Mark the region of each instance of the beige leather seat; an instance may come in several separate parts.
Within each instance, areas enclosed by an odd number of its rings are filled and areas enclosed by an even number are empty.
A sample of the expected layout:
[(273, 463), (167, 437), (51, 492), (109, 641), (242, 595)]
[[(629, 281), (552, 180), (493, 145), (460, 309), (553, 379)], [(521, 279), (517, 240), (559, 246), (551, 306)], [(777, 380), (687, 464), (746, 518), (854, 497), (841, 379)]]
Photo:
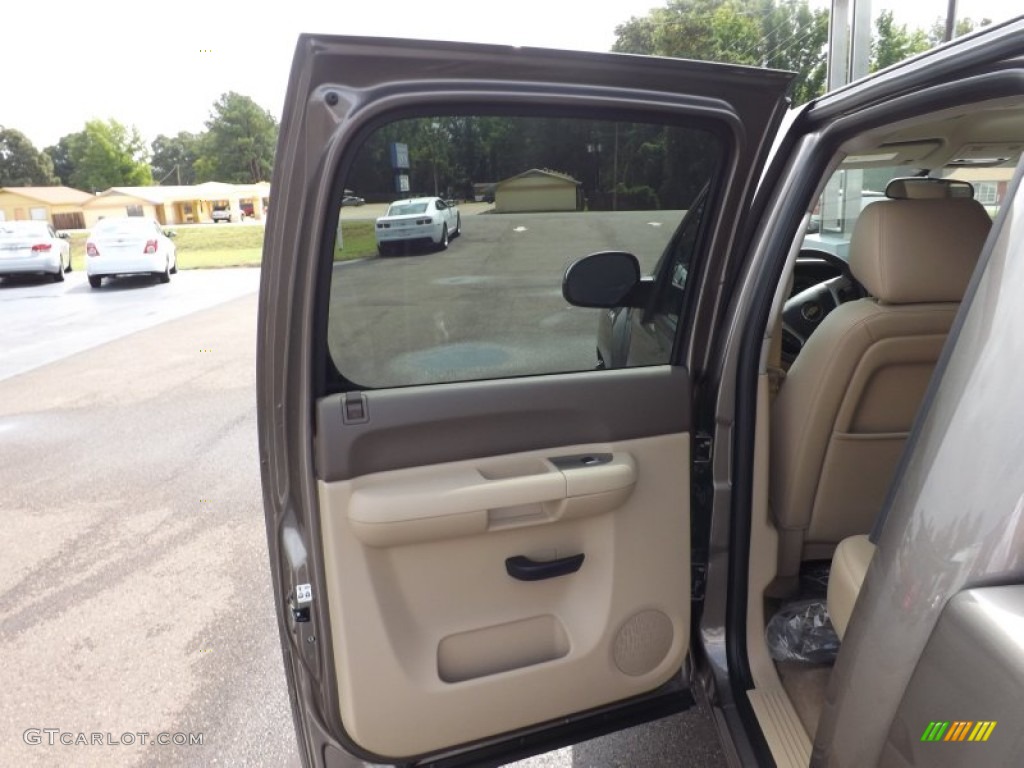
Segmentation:
[(841, 539), (869, 531), (881, 508), (908, 433), (992, 223), (982, 206), (969, 198), (898, 199), (875, 202), (864, 209), (855, 225), (850, 244), (850, 269), (872, 297), (842, 304), (828, 315), (808, 341), (787, 374), (771, 409), (770, 503), (780, 536), (778, 593), (796, 585), (801, 560), (830, 558)]
[(833, 556), (827, 589), (827, 607), (834, 628), (839, 638), (843, 638), (851, 615), (876, 547), (868, 539), (868, 535), (858, 535), (842, 540), (838, 545)]

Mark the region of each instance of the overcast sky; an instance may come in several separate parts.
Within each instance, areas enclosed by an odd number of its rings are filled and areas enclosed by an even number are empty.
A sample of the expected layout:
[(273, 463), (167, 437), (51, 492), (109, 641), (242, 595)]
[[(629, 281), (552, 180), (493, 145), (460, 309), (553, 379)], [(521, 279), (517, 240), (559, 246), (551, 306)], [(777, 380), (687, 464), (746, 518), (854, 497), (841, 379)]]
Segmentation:
[[(267, 13), (265, 0), (178, 0), (172, 3), (143, 3), (136, 0), (76, 0), (8, 2), (1, 13), (4, 30), (0, 54), (0, 125), (23, 131), (39, 149), (55, 143), (62, 136), (81, 129), (86, 119), (111, 117), (138, 128), (148, 143), (160, 133), (173, 134), (181, 130), (200, 131), (214, 101), (229, 89), (250, 96), (279, 118), (295, 39), (300, 32), (424, 38), (602, 51), (610, 49), (617, 24), (665, 3), (657, 0), (541, 0), (439, 0), (433, 3), (406, 0), (295, 0), (270, 5), (276, 10)], [(894, 7), (900, 20), (924, 27), (945, 13), (947, 0), (875, 0), (874, 9)], [(961, 0), (961, 14), (1003, 20), (1018, 12), (1019, 0)], [(913, 17), (899, 7), (914, 6)], [(827, 0), (811, 0), (816, 5), (828, 5)]]

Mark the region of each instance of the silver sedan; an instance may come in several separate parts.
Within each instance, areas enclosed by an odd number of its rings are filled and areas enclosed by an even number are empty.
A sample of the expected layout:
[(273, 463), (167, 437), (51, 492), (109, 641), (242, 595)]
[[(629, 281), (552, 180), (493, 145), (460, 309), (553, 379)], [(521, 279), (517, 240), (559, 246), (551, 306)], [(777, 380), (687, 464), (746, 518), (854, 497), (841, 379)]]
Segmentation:
[(55, 283), (63, 280), (65, 269), (71, 270), (70, 246), (67, 233), (57, 233), (46, 221), (0, 221), (0, 277), (19, 274), (39, 274), (50, 275)]
[(171, 275), (177, 273), (176, 248), (171, 239), (173, 231), (166, 233), (155, 220), (141, 217), (104, 218), (94, 227), (86, 244), (86, 264), (89, 283), (94, 288), (99, 288), (104, 277), (133, 274), (154, 274), (164, 283), (169, 282)]

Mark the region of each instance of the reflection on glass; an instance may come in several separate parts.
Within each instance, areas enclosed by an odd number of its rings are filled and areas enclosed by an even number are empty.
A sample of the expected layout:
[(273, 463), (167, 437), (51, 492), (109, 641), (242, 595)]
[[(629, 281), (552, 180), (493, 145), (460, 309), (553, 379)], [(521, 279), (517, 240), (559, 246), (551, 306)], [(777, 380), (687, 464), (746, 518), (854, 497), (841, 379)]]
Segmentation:
[[(343, 185), (346, 193), (366, 199), (366, 205), (344, 209), (346, 225), (363, 218), (377, 256), (334, 267), (328, 335), (330, 355), (342, 376), (363, 387), (382, 387), (595, 369), (599, 364), (599, 340), (609, 311), (569, 307), (561, 295), (561, 279), (568, 264), (590, 253), (614, 249), (635, 254), (645, 275), (653, 273), (684, 216), (721, 163), (721, 144), (711, 132), (690, 127), (581, 119), (448, 116), (397, 121), (378, 130), (357, 151)], [(682, 289), (686, 268), (670, 264), (675, 289)]]

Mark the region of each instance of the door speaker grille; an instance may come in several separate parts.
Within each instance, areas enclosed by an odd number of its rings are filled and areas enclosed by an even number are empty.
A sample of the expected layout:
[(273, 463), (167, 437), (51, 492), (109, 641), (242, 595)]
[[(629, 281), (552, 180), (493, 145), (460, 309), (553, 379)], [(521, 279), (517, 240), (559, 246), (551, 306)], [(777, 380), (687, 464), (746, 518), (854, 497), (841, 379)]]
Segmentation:
[(654, 670), (667, 656), (671, 648), (674, 637), (672, 620), (662, 611), (651, 609), (636, 614), (626, 620), (615, 637), (613, 648), (613, 656), (616, 666), (625, 674), (631, 676), (641, 676)]

